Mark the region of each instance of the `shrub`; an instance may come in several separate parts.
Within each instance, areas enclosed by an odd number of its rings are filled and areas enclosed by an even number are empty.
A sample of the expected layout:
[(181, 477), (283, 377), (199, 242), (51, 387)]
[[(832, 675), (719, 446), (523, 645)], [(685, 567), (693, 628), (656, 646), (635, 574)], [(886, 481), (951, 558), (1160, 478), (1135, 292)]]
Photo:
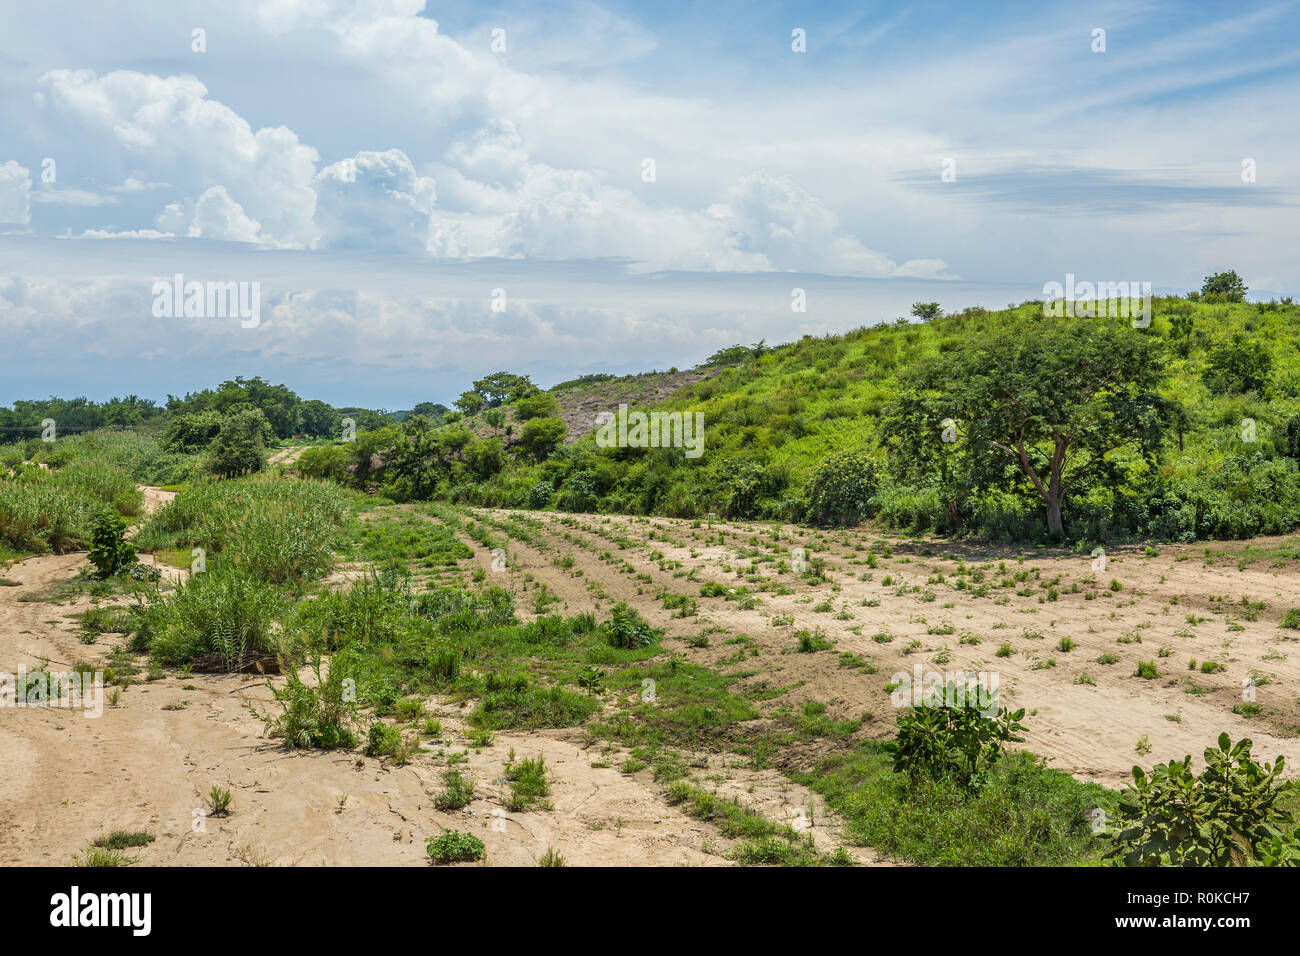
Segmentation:
[(513, 406), (514, 416), (517, 421), (525, 422), (541, 418), (558, 416), (561, 407), (555, 396), (546, 392), (539, 392), (520, 399)]
[(244, 409), (229, 416), (223, 423), (208, 449), (206, 465), (208, 471), (221, 477), (232, 477), (260, 470), (265, 462), (266, 444), (275, 436), (263, 412), (258, 409)]
[(829, 457), (820, 465), (807, 486), (807, 521), (816, 524), (847, 526), (858, 524), (870, 514), (873, 498), (879, 486), (879, 470), (877, 464), (863, 452), (843, 452)]
[(528, 489), (527, 502), (529, 508), (535, 510), (543, 509), (548, 506), (555, 492), (554, 486), (548, 481), (543, 480), (535, 483)]
[(92, 534), (92, 542), (88, 556), (99, 578), (108, 578), (123, 571), (136, 562), (136, 552), (134, 547), (125, 540), (125, 524), (115, 512), (103, 511), (95, 519)]
[(350, 451), (345, 445), (328, 445), (306, 449), (295, 463), (296, 473), (305, 478), (326, 479), (345, 484), (349, 476), (347, 469), (350, 462)]
[(379, 721), (374, 721), (370, 726), (366, 753), (371, 756), (394, 756), (401, 748), (403, 743), (401, 731), (395, 726)]
[(658, 640), (658, 633), (631, 607), (625, 602), (618, 602), (611, 610), (611, 619), (603, 625), (602, 631), (606, 642), (614, 647), (625, 649), (636, 649), (652, 645)]
[(484, 843), (474, 835), (452, 830), (445, 830), (436, 837), (426, 838), (426, 850), (432, 862), (437, 865), (459, 862), (469, 862), (481, 859), (485, 851)]
[(316, 654), (309, 662), (315, 677), (314, 686), (309, 686), (299, 678), (296, 668), (288, 668), (286, 684), (281, 688), (271, 687), (276, 700), (282, 705), (282, 713), (274, 717), (258, 715), (267, 724), (270, 735), (282, 738), (288, 747), (333, 749), (354, 747), (356, 739), (351, 728), (354, 724), (357, 706), (353, 689), (355, 685), (351, 655), (346, 649), (334, 655), (322, 676), (322, 658)]
[(1197, 776), (1190, 769), (1191, 757), (1156, 765), (1149, 774), (1134, 766), (1132, 783), (1122, 794), (1119, 806), (1119, 831), (1114, 838), (1118, 845), (1107, 855), (1129, 866), (1227, 866), (1282, 862), (1288, 858), (1292, 866), (1300, 861), (1300, 831), (1288, 833), (1282, 828), (1292, 822), (1290, 814), (1277, 806), (1283, 783), (1284, 758), (1279, 757), (1274, 765), (1256, 763), (1251, 756), (1252, 741), (1243, 739), (1234, 745), (1226, 732), (1218, 737), (1218, 747), (1204, 750), (1206, 768)]
[(203, 451), (217, 435), (221, 428), (223, 422), (221, 414), (213, 409), (197, 412), (177, 415), (172, 418), (163, 434), (162, 447), (167, 450), (187, 454)]
[(888, 745), (896, 772), (906, 773), (914, 779), (921, 776), (942, 780), (949, 779), (966, 788), (978, 788), (989, 768), (999, 759), (1006, 743), (1024, 741), (1017, 733), (1025, 729), (1019, 722), (1024, 715), (1023, 708), (1012, 713), (1005, 707), (997, 708), (995, 716), (983, 716), (996, 706), (996, 698), (982, 687), (964, 689), (960, 695), (956, 684), (948, 683), (944, 700), (954, 703), (948, 706), (925, 704), (913, 708), (897, 720), (897, 738)]

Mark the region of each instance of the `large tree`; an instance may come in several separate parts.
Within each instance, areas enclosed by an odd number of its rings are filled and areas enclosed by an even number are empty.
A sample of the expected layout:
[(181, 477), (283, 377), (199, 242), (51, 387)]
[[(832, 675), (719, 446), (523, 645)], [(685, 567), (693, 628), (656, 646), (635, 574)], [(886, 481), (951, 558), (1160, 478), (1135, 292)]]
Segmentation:
[(1158, 338), (1110, 319), (1034, 318), (1020, 320), (968, 340), (956, 349), (915, 363), (900, 376), (900, 391), (888, 410), (885, 433), (892, 468), (911, 477), (926, 473), (941, 487), (947, 507), (955, 514), (967, 489), (1005, 486), (1009, 476), (1021, 475), (1043, 501), (1049, 533), (1063, 534), (1062, 507), (1067, 491), (1089, 473), (1104, 474), (1106, 457), (1126, 446), (1152, 457), (1162, 441), (1173, 409), (1157, 392), (1165, 377)]

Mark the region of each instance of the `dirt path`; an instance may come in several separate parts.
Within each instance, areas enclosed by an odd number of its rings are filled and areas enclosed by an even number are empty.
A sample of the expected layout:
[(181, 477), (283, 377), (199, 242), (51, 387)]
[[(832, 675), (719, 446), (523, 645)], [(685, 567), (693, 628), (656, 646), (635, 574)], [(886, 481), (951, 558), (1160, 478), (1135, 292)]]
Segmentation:
[(268, 458), (268, 465), (282, 465), (286, 467), (292, 466), (310, 446), (290, 446), (277, 451)]

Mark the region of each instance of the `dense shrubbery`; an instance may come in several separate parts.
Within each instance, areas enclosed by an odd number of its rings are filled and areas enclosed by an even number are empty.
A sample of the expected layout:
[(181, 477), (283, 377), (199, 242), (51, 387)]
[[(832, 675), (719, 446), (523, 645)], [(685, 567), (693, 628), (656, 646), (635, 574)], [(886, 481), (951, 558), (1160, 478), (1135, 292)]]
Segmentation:
[(822, 463), (812, 477), (807, 490), (807, 520), (813, 523), (837, 525), (856, 525), (868, 518), (879, 483), (878, 468), (875, 461), (861, 452), (844, 452), (830, 457)]

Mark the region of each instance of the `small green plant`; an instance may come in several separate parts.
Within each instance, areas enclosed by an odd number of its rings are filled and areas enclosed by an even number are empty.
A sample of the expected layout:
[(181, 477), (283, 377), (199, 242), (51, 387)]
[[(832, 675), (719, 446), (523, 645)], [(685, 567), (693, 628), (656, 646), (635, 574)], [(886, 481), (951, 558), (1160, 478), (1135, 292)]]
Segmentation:
[(228, 815), (231, 811), (232, 795), (230, 790), (214, 784), (203, 798), (209, 809), (209, 815), (218, 817)]
[(94, 841), (94, 846), (111, 850), (119, 850), (146, 846), (154, 841), (155, 837), (152, 833), (145, 831), (123, 831), (119, 830), (100, 837)]
[(552, 848), (548, 848), (546, 851), (538, 860), (539, 867), (566, 867), (567, 864), (563, 856)]
[(505, 777), (511, 784), (511, 793), (506, 802), (507, 809), (517, 813), (535, 808), (550, 809), (550, 804), (543, 799), (549, 795), (550, 789), (544, 757), (538, 756), (508, 763), (505, 769)]
[(401, 731), (395, 726), (379, 721), (374, 721), (370, 726), (366, 751), (368, 756), (394, 756), (402, 748), (402, 738)]
[(982, 687), (958, 690), (956, 683), (948, 683), (945, 692), (946, 706), (921, 705), (913, 708), (897, 720), (897, 737), (886, 745), (893, 759), (895, 771), (915, 778), (925, 776), (935, 779), (952, 779), (964, 787), (977, 790), (988, 770), (1000, 757), (1006, 743), (1024, 741), (1018, 734), (1026, 728), (1019, 722), (1026, 712), (1022, 709), (1012, 712), (1004, 707), (997, 707), (996, 698)]
[(485, 849), (483, 842), (473, 835), (453, 830), (445, 830), (436, 837), (426, 838), (426, 852), (434, 865), (443, 865), (451, 863), (476, 861), (483, 857)]
[(658, 639), (658, 633), (632, 608), (625, 602), (619, 602), (611, 610), (611, 619), (603, 625), (603, 632), (606, 642), (615, 648), (637, 649), (653, 645)]
[(96, 576), (105, 579), (122, 572), (137, 562), (136, 549), (125, 538), (125, 525), (121, 517), (114, 512), (106, 510), (100, 512), (95, 519), (92, 532), (92, 541), (88, 556), (96, 571)]
[(434, 797), (434, 805), (436, 809), (446, 812), (462, 809), (473, 801), (474, 787), (473, 781), (466, 778), (457, 770), (449, 770), (441, 774), (445, 789)]

